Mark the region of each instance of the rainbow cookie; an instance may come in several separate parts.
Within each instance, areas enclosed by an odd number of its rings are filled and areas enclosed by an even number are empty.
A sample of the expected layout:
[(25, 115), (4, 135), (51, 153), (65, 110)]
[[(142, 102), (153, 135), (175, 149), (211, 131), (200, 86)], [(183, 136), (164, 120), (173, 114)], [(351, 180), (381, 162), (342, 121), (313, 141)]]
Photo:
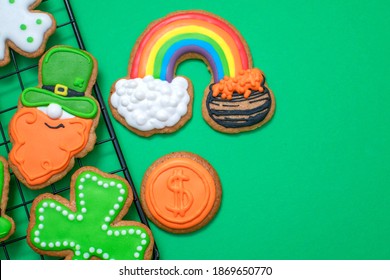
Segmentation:
[(212, 84), (206, 88), (203, 100), (202, 110), (205, 120), (216, 130), (227, 133), (235, 133), (251, 130), (261, 126), (272, 117), (275, 107), (274, 97), (265, 82), (264, 75), (261, 70), (252, 67), (252, 59), (245, 41), (236, 29), (224, 20), (212, 14), (201, 11), (187, 11), (170, 14), (162, 19), (152, 23), (139, 38), (131, 54), (128, 77), (119, 80), (112, 86), (109, 103), (115, 118), (132, 131), (143, 136), (149, 136), (158, 133), (170, 133), (180, 128), (191, 117), (193, 89), (189, 78), (175, 77), (176, 68), (180, 62), (193, 58), (203, 60), (209, 67), (212, 77)]
[(9, 51), (9, 47), (26, 57), (36, 57), (40, 55), (44, 52), (46, 43), (49, 36), (53, 34), (56, 28), (56, 22), (51, 14), (33, 10), (41, 3), (42, 0), (2, 0), (0, 3), (0, 67), (8, 64), (10, 60)]
[(98, 123), (100, 111), (97, 101), (91, 95), (92, 87), (96, 81), (97, 69), (97, 62), (88, 52), (65, 46), (56, 46), (49, 50), (41, 59), (39, 63), (39, 86), (25, 89), (22, 93), (19, 102), (18, 110), (11, 120), (9, 127), (10, 138), (13, 146), (9, 156), (9, 163), (17, 178), (27, 186), (33, 189), (42, 188), (59, 180), (69, 172), (74, 165), (75, 158), (83, 157), (92, 150), (96, 141), (95, 129)]
[(8, 166), (7, 162), (4, 158), (0, 156), (0, 213), (0, 241), (3, 241), (7, 239), (12, 235), (15, 230), (15, 224), (12, 218), (11, 218), (5, 214), (8, 198), (9, 185), (10, 177), (8, 170)]
[(72, 176), (69, 202), (59, 195), (43, 194), (34, 199), (31, 210), (31, 218), (28, 229), (27, 238), (28, 243), (34, 250), (40, 254), (62, 257), (75, 260), (98, 259), (115, 259), (119, 260), (142, 259), (151, 259), (154, 240), (150, 230), (144, 225), (138, 222), (122, 220), (132, 204), (133, 198), (130, 186), (124, 179), (116, 175), (104, 173), (93, 167), (83, 167)]

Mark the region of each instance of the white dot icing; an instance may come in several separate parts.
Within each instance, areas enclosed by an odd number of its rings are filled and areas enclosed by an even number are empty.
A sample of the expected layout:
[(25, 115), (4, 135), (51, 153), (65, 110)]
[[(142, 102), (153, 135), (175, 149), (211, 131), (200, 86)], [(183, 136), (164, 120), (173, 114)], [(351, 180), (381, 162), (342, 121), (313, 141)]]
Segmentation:
[(190, 96), (187, 91), (188, 87), (187, 81), (182, 77), (177, 77), (173, 79), (171, 83), (158, 79), (156, 79), (151, 76), (148, 76), (143, 79), (139, 78), (127, 80), (121, 78), (115, 85), (115, 91), (111, 96), (110, 101), (112, 105), (125, 120), (128, 125), (142, 131), (149, 131), (155, 129), (161, 129), (167, 127), (171, 127), (178, 123), (181, 118), (187, 113), (187, 107), (190, 101)]

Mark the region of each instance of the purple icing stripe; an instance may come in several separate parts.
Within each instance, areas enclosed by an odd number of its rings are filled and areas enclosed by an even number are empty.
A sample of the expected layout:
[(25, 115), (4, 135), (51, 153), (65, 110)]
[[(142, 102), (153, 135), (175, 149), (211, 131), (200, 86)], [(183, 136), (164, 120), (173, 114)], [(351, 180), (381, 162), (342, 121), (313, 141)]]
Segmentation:
[[(183, 44), (178, 48), (174, 45), (171, 47), (175, 50), (172, 55), (172, 49), (168, 50), (166, 56), (164, 57), (160, 79), (165, 80), (171, 82), (174, 77), (175, 66), (179, 58), (183, 55), (189, 53), (196, 53), (202, 55), (207, 61), (210, 66), (214, 78), (214, 82), (220, 81), (224, 76), (223, 70), (222, 63), (215, 50), (210, 46), (205, 47), (204, 43), (200, 46), (196, 45), (187, 45)], [(166, 69), (166, 71), (163, 70)]]

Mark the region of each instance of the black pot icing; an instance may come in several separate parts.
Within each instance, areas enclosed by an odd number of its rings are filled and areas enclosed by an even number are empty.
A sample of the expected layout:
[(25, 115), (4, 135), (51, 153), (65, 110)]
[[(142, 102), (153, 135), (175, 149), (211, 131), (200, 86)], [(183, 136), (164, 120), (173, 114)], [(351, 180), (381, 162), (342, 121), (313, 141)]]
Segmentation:
[(264, 88), (263, 92), (256, 91), (252, 91), (250, 97), (246, 98), (241, 94), (234, 92), (231, 100), (223, 99), (219, 96), (213, 97), (212, 87), (214, 84), (209, 85), (209, 92), (206, 101), (206, 105), (210, 118), (215, 122), (225, 128), (241, 128), (255, 125), (263, 121), (266, 117), (270, 110), (272, 102), (269, 90), (266, 86), (265, 88), (263, 81), (262, 87)]

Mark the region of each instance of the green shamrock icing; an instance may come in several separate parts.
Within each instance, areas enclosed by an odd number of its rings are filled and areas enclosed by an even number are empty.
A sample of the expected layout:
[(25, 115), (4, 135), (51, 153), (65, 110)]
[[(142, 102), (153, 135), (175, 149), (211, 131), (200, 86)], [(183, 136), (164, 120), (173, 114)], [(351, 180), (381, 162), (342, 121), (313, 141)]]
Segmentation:
[(146, 251), (151, 243), (151, 237), (145, 227), (138, 223), (120, 220), (128, 210), (123, 208), (129, 195), (128, 185), (122, 180), (111, 178), (107, 178), (87, 168), (83, 168), (75, 180), (75, 185), (71, 187), (71, 203), (67, 204), (64, 199), (53, 196), (47, 194), (37, 198), (37, 202), (33, 208), (35, 215), (35, 220), (28, 237), (30, 244), (41, 252), (45, 251), (65, 251), (62, 255), (74, 259), (89, 259), (94, 256), (103, 259), (143, 259)]

